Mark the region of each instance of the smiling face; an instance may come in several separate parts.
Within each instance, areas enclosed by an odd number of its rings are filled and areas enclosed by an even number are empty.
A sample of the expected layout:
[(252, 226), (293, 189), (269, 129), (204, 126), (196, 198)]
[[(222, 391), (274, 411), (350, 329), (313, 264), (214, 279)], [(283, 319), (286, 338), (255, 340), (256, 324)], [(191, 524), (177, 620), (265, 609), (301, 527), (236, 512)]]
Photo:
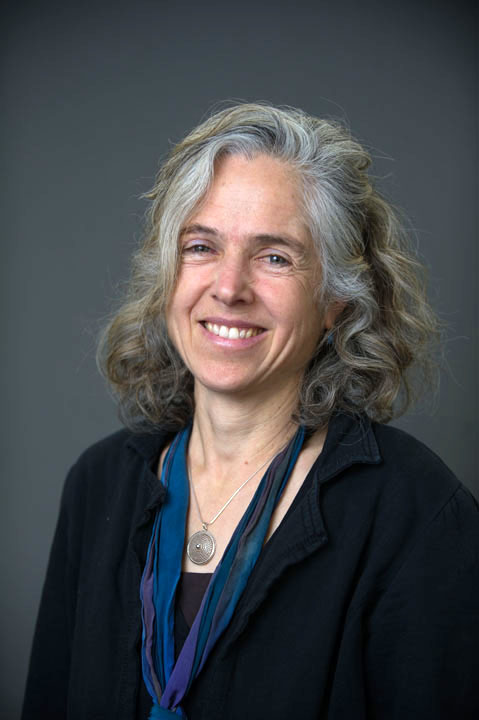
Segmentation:
[(314, 300), (314, 286), (319, 278), (319, 268), (310, 237), (301, 215), (297, 184), (291, 171), (284, 163), (263, 154), (251, 160), (235, 155), (223, 158), (218, 164), (210, 191), (196, 213), (188, 221), (180, 236), (180, 266), (178, 280), (167, 311), (167, 324), (170, 337), (195, 379), (195, 390), (225, 393), (287, 392), (299, 387), (305, 369), (323, 332), (334, 320), (333, 313), (320, 314)]

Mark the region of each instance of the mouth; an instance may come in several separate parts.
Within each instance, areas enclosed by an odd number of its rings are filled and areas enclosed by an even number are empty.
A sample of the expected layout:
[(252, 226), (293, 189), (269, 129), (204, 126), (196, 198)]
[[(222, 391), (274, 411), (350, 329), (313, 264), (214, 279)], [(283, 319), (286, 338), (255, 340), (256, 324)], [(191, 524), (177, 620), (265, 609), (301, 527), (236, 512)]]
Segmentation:
[(222, 324), (218, 324), (205, 321), (201, 323), (207, 331), (219, 337), (232, 340), (243, 339), (254, 337), (264, 332), (264, 328), (254, 327), (243, 327), (229, 326)]

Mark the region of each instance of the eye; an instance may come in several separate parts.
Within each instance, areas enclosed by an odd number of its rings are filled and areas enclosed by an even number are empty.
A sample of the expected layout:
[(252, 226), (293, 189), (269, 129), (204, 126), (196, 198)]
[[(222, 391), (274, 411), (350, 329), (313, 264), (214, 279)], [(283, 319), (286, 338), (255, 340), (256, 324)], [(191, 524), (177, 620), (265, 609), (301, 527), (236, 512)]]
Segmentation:
[(182, 249), (181, 252), (184, 262), (197, 262), (210, 260), (214, 254), (214, 249), (209, 245), (203, 242), (185, 244)]
[(196, 245), (187, 246), (183, 248), (183, 253), (199, 254), (206, 253), (211, 251), (211, 248), (206, 245), (200, 244), (194, 244)]
[(199, 240), (186, 241), (181, 249), (181, 263), (188, 265), (195, 265), (208, 263), (215, 258), (215, 248), (206, 242)]
[(267, 256), (268, 259), (270, 264), (279, 265), (286, 265), (290, 263), (283, 256), (276, 254), (271, 254)]
[(283, 255), (275, 252), (270, 252), (261, 256), (260, 259), (262, 262), (275, 269), (288, 268), (291, 264), (290, 260)]

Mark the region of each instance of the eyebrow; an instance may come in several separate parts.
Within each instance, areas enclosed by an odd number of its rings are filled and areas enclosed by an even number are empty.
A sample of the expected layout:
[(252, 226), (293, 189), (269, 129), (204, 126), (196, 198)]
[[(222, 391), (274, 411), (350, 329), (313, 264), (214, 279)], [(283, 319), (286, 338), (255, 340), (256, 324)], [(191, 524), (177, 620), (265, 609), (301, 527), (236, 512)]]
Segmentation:
[(195, 223), (187, 226), (181, 230), (180, 237), (186, 234), (199, 233), (207, 234), (212, 235), (216, 237), (220, 237), (220, 233), (215, 229), (210, 227)]
[[(260, 233), (252, 236), (252, 239), (261, 243), (267, 244), (280, 245), (290, 248), (298, 253), (304, 254), (306, 249), (304, 244), (295, 238), (288, 234), (284, 235), (280, 235), (264, 233)], [(197, 233), (209, 235), (217, 238), (221, 238), (221, 234), (217, 229), (199, 224), (195, 223), (186, 227), (181, 231), (180, 236)]]

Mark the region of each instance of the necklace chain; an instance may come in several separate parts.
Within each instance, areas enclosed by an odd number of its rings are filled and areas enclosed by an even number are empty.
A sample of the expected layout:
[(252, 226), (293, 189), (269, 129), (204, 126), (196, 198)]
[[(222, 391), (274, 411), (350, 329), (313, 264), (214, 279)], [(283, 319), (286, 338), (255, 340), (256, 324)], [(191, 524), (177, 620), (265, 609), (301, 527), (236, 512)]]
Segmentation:
[(191, 475), (189, 465), (188, 466), (188, 475), (190, 484), (192, 489), (192, 493), (203, 529), (206, 531), (208, 527), (212, 525), (219, 517), (245, 485), (279, 453), (282, 448), (276, 452), (259, 467), (238, 487), (227, 501), (216, 514), (211, 521), (205, 522), (202, 517)]
[(189, 538), (186, 545), (187, 555), (194, 564), (203, 565), (209, 562), (215, 554), (216, 548), (216, 542), (215, 538), (208, 529), (220, 516), (246, 484), (261, 470), (268, 464), (287, 446), (286, 442), (276, 453), (269, 458), (248, 477), (234, 492), (231, 496), (215, 515), (209, 523), (203, 520), (192, 479), (189, 465), (187, 461), (187, 473), (197, 511), (202, 525), (203, 530), (193, 533)]

